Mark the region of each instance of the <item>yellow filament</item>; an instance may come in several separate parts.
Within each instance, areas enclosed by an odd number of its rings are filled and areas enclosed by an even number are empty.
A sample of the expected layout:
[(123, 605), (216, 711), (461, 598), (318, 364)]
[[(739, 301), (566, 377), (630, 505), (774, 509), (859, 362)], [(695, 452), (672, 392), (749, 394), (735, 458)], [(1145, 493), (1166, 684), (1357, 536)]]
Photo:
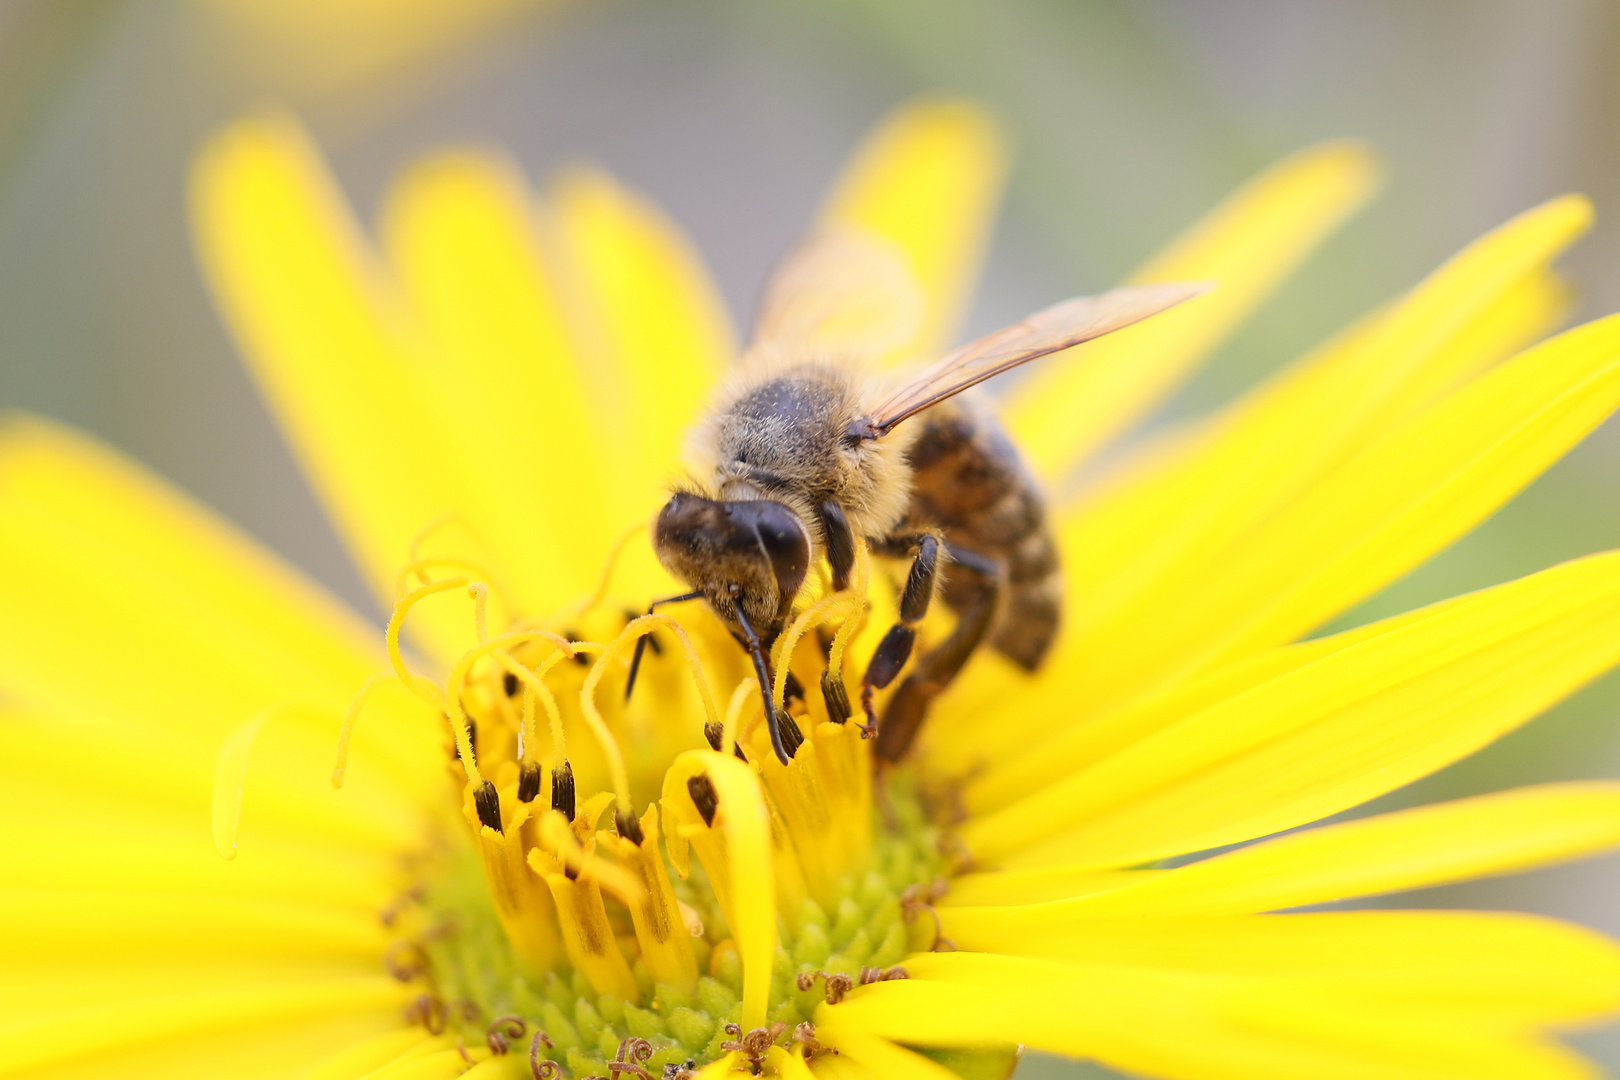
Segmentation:
[(485, 642), (488, 638), (487, 627), (487, 609), (488, 587), (479, 581), (468, 585), (468, 593), (473, 602), (476, 640), (481, 643)]
[(720, 751), (730, 756), (739, 737), (741, 712), (752, 697), (756, 684), (754, 676), (748, 676), (741, 681), (734, 691), (729, 702), (725, 719), (723, 724)]
[(499, 665), (519, 679), (525, 687), (525, 694), (521, 734), (520, 760), (531, 759), (537, 734), (533, 704), (536, 697), (540, 699), (547, 713), (553, 740), (553, 748), (558, 758), (565, 756), (560, 710), (554, 696), (542, 680), (557, 662), (573, 655), (570, 650), (559, 648), (549, 655), (534, 672), (503, 651), (497, 651), (492, 655)]
[(828, 669), (834, 679), (842, 679), (843, 654), (849, 642), (858, 630), (865, 611), (870, 580), (870, 555), (865, 541), (857, 538), (856, 544), (854, 581), (851, 590), (854, 594), (854, 603), (851, 611), (835, 636), (834, 642), (829, 652)]
[[(865, 558), (865, 549), (862, 545), (857, 548), (857, 577), (846, 590), (826, 595), (799, 616), (780, 637), (773, 652), (775, 671), (773, 690), (773, 704), (779, 709), (784, 706), (786, 681), (793, 653), (803, 635), (816, 626), (843, 615), (845, 628), (858, 624), (865, 596), (867, 562)], [(841, 663), (842, 648), (830, 655), (829, 668), (837, 678), (840, 673), (840, 664), (831, 661), (834, 654)]]
[(400, 631), (404, 618), (415, 605), (428, 596), (467, 586), (472, 582), (463, 575), (428, 583), (407, 594), (396, 603), (387, 627), (385, 637), (387, 652), (392, 668), (401, 681), (414, 693), (432, 706), (441, 710), (445, 708), (441, 690), (430, 680), (411, 672), (404, 662), (399, 643)]
[(449, 680), (449, 691), (445, 706), (462, 764), (469, 780), (475, 784), (481, 784), (484, 779), (474, 758), (470, 734), (467, 729), (467, 717), (461, 701), (462, 692), (473, 664), (485, 656), (515, 645), (535, 640), (547, 640), (573, 655), (573, 647), (567, 640), (554, 633), (538, 630), (523, 630), (510, 632), (480, 643), (462, 654), (453, 668)]
[(432, 580), (426, 572), (431, 568), (439, 567), (456, 569), (467, 572), (470, 577), (488, 581), (498, 598), (505, 600), (507, 595), (488, 565), (474, 560), (449, 556), (428, 556), (414, 559), (404, 565), (396, 576), (396, 594), (403, 594), (407, 591), (409, 578), (414, 574), (425, 584)]
[(575, 617), (581, 616), (601, 603), (608, 593), (614, 571), (623, 552), (632, 538), (644, 532), (646, 526), (639, 523), (628, 528), (615, 543), (609, 555), (599, 582), (596, 591), (575, 610)]
[(582, 712), (588, 725), (601, 744), (621, 811), (633, 813), (628, 775), (620, 749), (595, 704), (594, 693), (610, 662), (626, 653), (638, 638), (660, 626), (668, 627), (676, 634), (681, 644), (709, 722), (718, 724), (720, 720), (698, 654), (684, 630), (672, 617), (662, 613), (653, 613), (633, 619), (601, 654), (586, 677), (580, 693)]
[(331, 781), (334, 788), (342, 788), (352, 734), (360, 712), (370, 695), (378, 685), (396, 678), (395, 673), (380, 673), (367, 679), (351, 701), (345, 712), (340, 730)]

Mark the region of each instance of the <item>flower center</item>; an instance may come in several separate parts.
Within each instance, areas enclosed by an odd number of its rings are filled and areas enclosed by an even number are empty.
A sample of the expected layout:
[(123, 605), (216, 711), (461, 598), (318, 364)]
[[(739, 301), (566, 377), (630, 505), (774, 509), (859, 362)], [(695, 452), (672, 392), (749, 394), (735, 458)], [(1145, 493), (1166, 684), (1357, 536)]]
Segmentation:
[[(485, 625), (482, 586), (463, 577), (429, 581), (403, 594), (388, 631), (398, 676), (444, 713), (454, 820), (415, 864), (411, 901), (395, 916), (397, 973), (426, 981), (410, 1015), (431, 1030), (451, 1031), (476, 1052), (528, 1054), (536, 1076), (678, 1075), (731, 1053), (758, 1072), (775, 1045), (820, 1053), (811, 1015), (865, 982), (905, 977), (902, 961), (910, 952), (943, 946), (931, 908), (950, 868), (922, 794), (906, 770), (889, 770), (874, 800), (873, 758), (859, 727), (827, 712), (825, 686), (843, 684), (842, 653), (864, 621), (865, 553), (855, 588), (811, 603), (775, 644), (773, 695), (802, 738), (785, 766), (772, 751), (759, 685), (737, 644), (703, 604), (639, 618), (625, 605), (595, 601), (566, 619), (518, 623), (491, 637)], [(397, 643), (401, 622), (416, 602), (462, 588), (476, 601), (476, 643), (454, 664), (442, 688), (406, 669)], [(646, 642), (632, 694), (626, 688), (639, 642)], [(724, 702), (710, 692), (714, 683), (735, 688)]]

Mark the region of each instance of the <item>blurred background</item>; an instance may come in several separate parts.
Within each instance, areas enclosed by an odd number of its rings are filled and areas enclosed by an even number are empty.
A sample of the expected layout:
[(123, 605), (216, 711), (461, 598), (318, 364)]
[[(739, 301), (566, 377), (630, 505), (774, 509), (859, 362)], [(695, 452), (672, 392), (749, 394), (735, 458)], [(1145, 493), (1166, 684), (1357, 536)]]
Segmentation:
[[(194, 270), (183, 214), (187, 158), (198, 141), (233, 115), (266, 101), (287, 102), (306, 119), (362, 214), (369, 217), (390, 174), (423, 150), (453, 142), (503, 145), (538, 181), (571, 160), (595, 161), (652, 196), (694, 237), (736, 314), (747, 314), (766, 269), (808, 220), (830, 178), (863, 131), (898, 101), (925, 89), (972, 93), (1000, 114), (1016, 146), (1010, 196), (969, 330), (988, 330), (1062, 296), (1104, 288), (1262, 165), (1323, 137), (1356, 136), (1378, 147), (1388, 166), (1387, 188), (1171, 406), (1171, 414), (1207, 409), (1416, 279), (1477, 234), (1550, 195), (1580, 189), (1596, 200), (1600, 224), (1564, 264), (1580, 291), (1580, 320), (1620, 309), (1620, 5), (1608, 0), (1274, 0), (1090, 2), (1079, 0), (687, 0), (683, 4), (600, 0), (0, 0), (0, 405), (43, 412), (97, 433), (209, 503), (366, 610), (370, 605), (238, 365)], [(1354, 624), (1620, 543), (1620, 431), (1612, 422), (1473, 536), (1343, 621)], [(1378, 803), (1375, 810), (1543, 779), (1620, 775), (1620, 680), (1611, 677), (1473, 759)], [(1545, 910), (1620, 934), (1620, 859), (1404, 897), (1401, 903)], [(1020, 1080), (1106, 1075), (1091, 1067), (1031, 1057)], [(1581, 1035), (1580, 1046), (1620, 1073), (1620, 1032)]]

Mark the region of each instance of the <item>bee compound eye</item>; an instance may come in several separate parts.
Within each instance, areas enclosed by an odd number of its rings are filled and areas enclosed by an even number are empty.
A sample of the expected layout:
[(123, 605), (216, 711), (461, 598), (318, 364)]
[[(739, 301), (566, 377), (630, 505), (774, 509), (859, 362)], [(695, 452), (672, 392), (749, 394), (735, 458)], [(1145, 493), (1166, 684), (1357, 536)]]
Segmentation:
[(808, 570), (809, 558), (809, 542), (803, 527), (790, 509), (781, 503), (767, 501), (761, 503), (756, 523), (756, 531), (761, 544), (771, 561), (772, 569), (782, 596), (786, 597), (797, 593)]

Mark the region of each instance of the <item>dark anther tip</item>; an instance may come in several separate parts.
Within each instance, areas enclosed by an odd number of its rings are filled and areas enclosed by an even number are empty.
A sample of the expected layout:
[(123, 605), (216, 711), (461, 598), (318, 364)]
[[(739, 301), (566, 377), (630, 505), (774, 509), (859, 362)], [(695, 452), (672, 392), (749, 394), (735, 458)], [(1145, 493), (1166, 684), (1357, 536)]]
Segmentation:
[(490, 781), (486, 780), (476, 789), (474, 797), (476, 811), (481, 824), (499, 833), (503, 831), (499, 799), (496, 789)]
[(694, 804), (707, 826), (712, 826), (718, 805), (717, 794), (707, 774), (700, 773), (687, 779), (687, 789)]
[(503, 677), (503, 688), (506, 696), (511, 697), (515, 696), (518, 692), (520, 684), (517, 676), (511, 672), (506, 672)]
[(834, 677), (831, 671), (824, 671), (821, 678), (821, 689), (829, 719), (840, 724), (846, 723), (853, 714), (846, 687), (841, 679)]
[(627, 810), (621, 810), (616, 813), (615, 822), (619, 835), (628, 839), (639, 847), (644, 842), (644, 835), (639, 823), (633, 813)]
[(571, 823), (576, 815), (574, 777), (570, 763), (564, 759), (552, 774), (552, 808), (562, 812)]
[(789, 758), (793, 758), (804, 741), (804, 736), (797, 722), (786, 710), (778, 709), (775, 714), (780, 733), (782, 745)]
[(716, 721), (704, 724), (704, 734), (707, 742), (711, 749), (717, 752), (721, 750), (724, 731), (722, 725)]
[(541, 783), (541, 770), (537, 762), (523, 762), (520, 767), (520, 775), (517, 794), (520, 802), (527, 803), (532, 802), (538, 795)]

